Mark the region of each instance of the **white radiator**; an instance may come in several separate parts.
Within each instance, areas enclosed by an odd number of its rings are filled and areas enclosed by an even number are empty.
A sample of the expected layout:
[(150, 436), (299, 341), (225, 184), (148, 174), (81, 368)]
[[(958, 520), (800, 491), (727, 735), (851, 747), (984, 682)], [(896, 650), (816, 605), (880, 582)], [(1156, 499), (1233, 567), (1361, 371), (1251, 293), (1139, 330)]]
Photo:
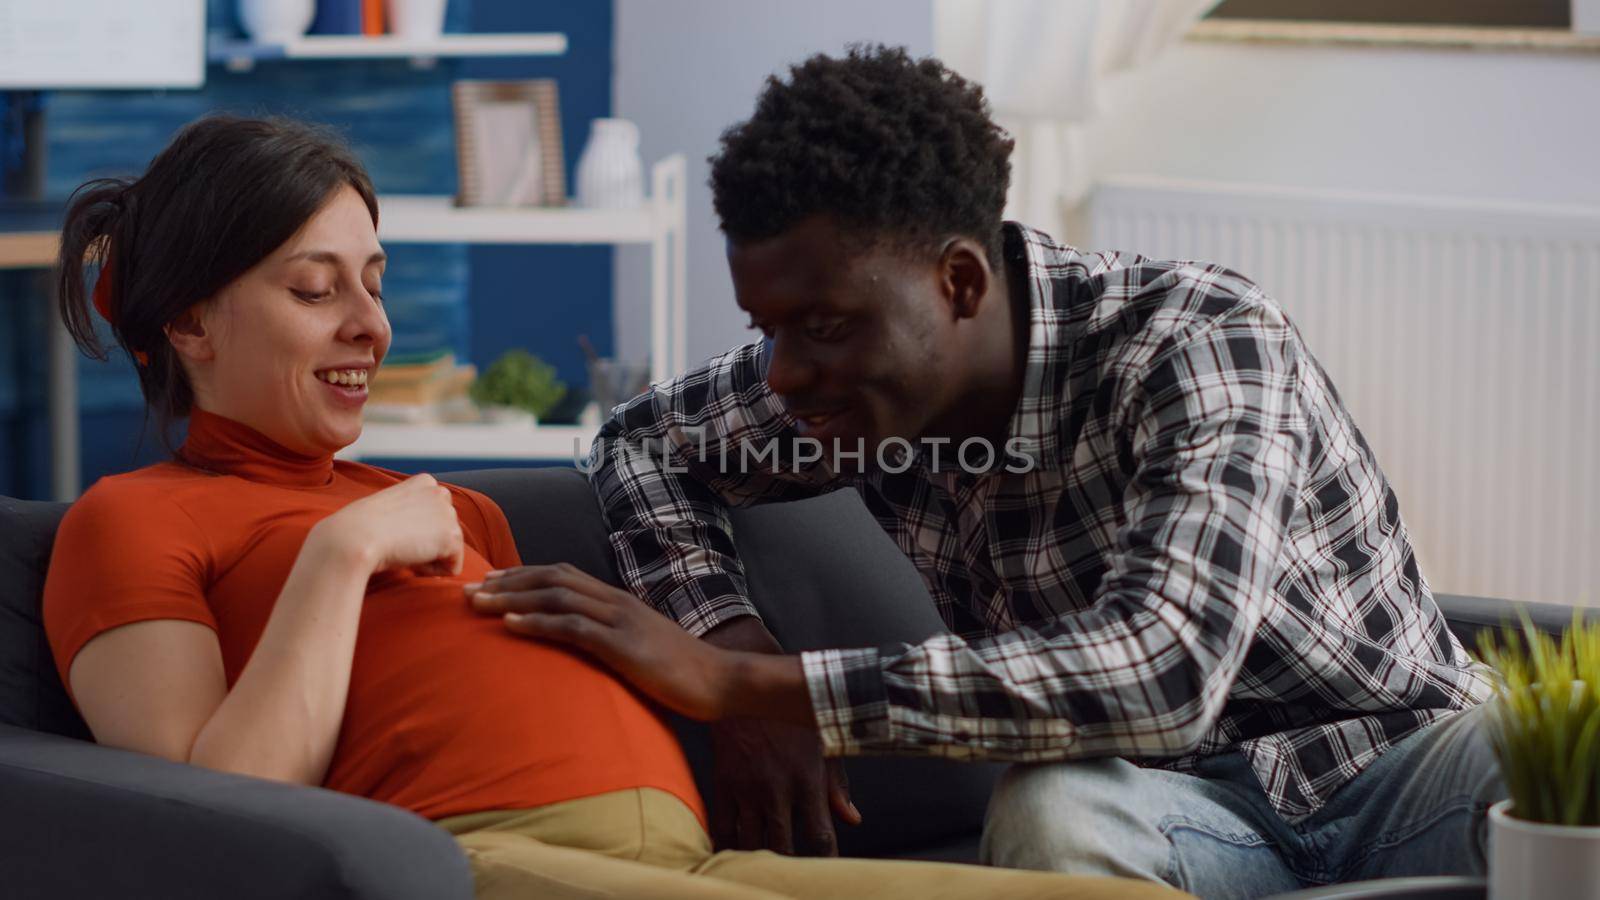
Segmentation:
[(1436, 592), (1600, 606), (1600, 210), (1119, 177), (1098, 186), (1089, 207), (1089, 247), (1222, 263), (1257, 281), (1282, 304), (1332, 377), (1397, 493), (1426, 578)]

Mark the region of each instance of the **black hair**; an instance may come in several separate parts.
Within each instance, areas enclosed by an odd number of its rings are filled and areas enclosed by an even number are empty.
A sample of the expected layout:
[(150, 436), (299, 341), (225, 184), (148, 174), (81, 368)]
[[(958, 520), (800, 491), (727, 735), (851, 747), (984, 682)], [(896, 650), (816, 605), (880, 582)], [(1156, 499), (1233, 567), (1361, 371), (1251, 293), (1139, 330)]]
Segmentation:
[(791, 68), (787, 82), (769, 76), (751, 118), (724, 131), (719, 153), (710, 158), (714, 205), (725, 234), (735, 244), (775, 237), (815, 214), (827, 215), (859, 237), (933, 249), (935, 243), (956, 235), (977, 239), (987, 248), (991, 265), (1000, 265), (1001, 217), (1010, 176), (1011, 138), (992, 119), (982, 89), (931, 58), (913, 60), (903, 48), (855, 44), (840, 58), (818, 54)]
[(193, 389), (163, 329), (187, 310), (212, 297), (287, 241), (345, 184), (357, 190), (377, 226), (378, 207), (374, 188), (362, 164), (338, 138), (323, 128), (288, 119), (212, 115), (186, 125), (138, 178), (100, 178), (85, 183), (72, 194), (63, 224), (56, 274), (59, 313), (81, 350), (95, 359), (108, 358), (93, 325), (85, 265), (100, 264), (99, 279), (110, 279), (115, 340), (131, 355), (147, 357), (137, 370), (148, 416), (153, 413), (165, 441), (168, 425), (192, 411)]

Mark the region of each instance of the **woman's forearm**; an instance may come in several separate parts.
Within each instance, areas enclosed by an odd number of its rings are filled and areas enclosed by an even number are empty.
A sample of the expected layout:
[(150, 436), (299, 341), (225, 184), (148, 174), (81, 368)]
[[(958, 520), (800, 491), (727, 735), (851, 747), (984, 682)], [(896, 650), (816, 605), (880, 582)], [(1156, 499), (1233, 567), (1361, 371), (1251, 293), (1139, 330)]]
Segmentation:
[(254, 651), (233, 687), (195, 738), (188, 761), (209, 768), (303, 784), (321, 784), (331, 761), (346, 703), (357, 630), (372, 563), (355, 542), (333, 539), (313, 528), (292, 567)]

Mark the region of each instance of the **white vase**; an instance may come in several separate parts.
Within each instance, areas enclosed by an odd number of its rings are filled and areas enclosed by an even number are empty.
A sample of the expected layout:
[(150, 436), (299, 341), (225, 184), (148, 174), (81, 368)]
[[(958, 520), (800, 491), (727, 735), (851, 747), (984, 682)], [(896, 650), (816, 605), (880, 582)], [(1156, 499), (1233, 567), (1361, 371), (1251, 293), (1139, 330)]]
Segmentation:
[(1578, 34), (1595, 35), (1600, 35), (1600, 0), (1571, 0), (1571, 20), (1572, 30)]
[(409, 40), (428, 41), (437, 39), (442, 35), (448, 0), (387, 0), (388, 25), (390, 33)]
[(315, 0), (237, 0), (237, 14), (241, 27), (253, 42), (265, 44), (281, 44), (290, 42), (304, 35), (314, 19), (316, 8)]
[(577, 167), (577, 199), (581, 207), (603, 209), (626, 209), (638, 207), (644, 202), (643, 181), (643, 166), (639, 151), (640, 135), (637, 126), (629, 120), (602, 118), (593, 121), (590, 136)]
[(1494, 900), (1525, 900), (1529, 898), (1600, 897), (1600, 828), (1555, 825), (1522, 820), (1511, 815), (1511, 800), (1503, 800), (1489, 809), (1489, 899)]

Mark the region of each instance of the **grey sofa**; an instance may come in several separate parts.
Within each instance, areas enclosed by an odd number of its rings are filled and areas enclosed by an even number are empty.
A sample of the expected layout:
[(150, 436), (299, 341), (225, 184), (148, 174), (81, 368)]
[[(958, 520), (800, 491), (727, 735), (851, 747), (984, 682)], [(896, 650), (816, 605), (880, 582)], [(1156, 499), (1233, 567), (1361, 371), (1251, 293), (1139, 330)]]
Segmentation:
[[(0, 896), (11, 898), (255, 898), (310, 897), (450, 900), (472, 896), (467, 863), (447, 834), (407, 811), (333, 792), (223, 774), (94, 745), (60, 685), (39, 622), (39, 597), (53, 535), (66, 505), (0, 498)], [(753, 597), (773, 631), (791, 650), (918, 640), (942, 628), (914, 571), (849, 491), (809, 501), (737, 511), (734, 519), (738, 545), (749, 570)], [(910, 759), (848, 760), (853, 797), (867, 820), (857, 829), (841, 827), (841, 850), (848, 855), (973, 860), (984, 808), (999, 767)], [(599, 511), (583, 477), (572, 469), (500, 470), (451, 473), (445, 479), (483, 491), (502, 505), (528, 563), (567, 561), (615, 583), (616, 577)], [(1464, 634), (1499, 621), (1505, 608), (1495, 601), (1442, 597), (1453, 626)], [(705, 729), (682, 720), (678, 728), (703, 790), (711, 794)], [(1560, 626), (1570, 613), (1553, 608), (1534, 611), (1546, 625)]]

